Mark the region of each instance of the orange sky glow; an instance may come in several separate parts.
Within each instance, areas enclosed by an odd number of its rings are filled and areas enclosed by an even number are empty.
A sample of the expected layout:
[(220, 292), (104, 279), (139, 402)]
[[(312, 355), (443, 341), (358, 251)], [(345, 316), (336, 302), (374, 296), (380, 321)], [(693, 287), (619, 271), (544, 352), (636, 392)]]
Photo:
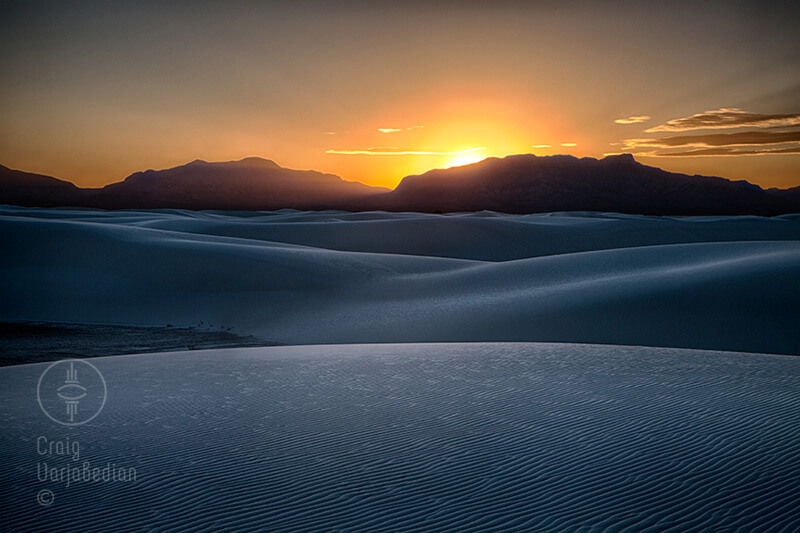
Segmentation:
[(294, 3), (235, 1), (228, 3), (88, 3), (77, 6), (55, 2), (21, 3), (6, 10), (9, 29), (2, 37), (0, 96), (0, 164), (70, 180), (81, 186), (95, 187), (121, 180), (135, 171), (174, 167), (196, 159), (227, 161), (258, 155), (290, 168), (319, 170), (372, 185), (394, 187), (405, 175), (519, 153), (599, 157), (629, 151), (642, 163), (675, 171), (745, 179), (766, 187), (800, 186), (800, 41), (795, 37), (799, 9), (791, 3), (758, 6), (745, 2), (677, 2), (668, 6), (619, 1), (598, 6), (595, 2), (496, 2), (389, 3), (311, 0)]

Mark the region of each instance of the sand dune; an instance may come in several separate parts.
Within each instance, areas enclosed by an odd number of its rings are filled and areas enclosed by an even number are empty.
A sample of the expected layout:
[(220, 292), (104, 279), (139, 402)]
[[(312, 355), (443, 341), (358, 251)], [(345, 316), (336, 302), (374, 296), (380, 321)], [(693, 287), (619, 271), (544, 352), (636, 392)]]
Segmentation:
[(469, 341), (552, 341), (664, 346), (800, 354), (800, 217), (662, 218), (584, 213), (515, 216), (486, 213), (447, 215), (279, 211), (268, 213), (227, 212), (50, 210), (6, 207), (0, 213), (3, 288), (0, 319), (113, 324), (197, 326), (228, 329), (282, 343)]
[[(245, 334), (297, 346), (245, 348), (92, 358), (109, 385), (103, 414), (81, 427), (59, 427), (41, 413), (34, 392), (46, 363), (0, 367), (0, 482), (7, 494), (0, 505), (5, 530), (70, 530), (469, 531), (706, 531), (710, 530), (793, 531), (800, 526), (794, 507), (798, 489), (800, 358), (763, 353), (800, 354), (800, 217), (664, 218), (588, 213), (513, 216), (487, 212), (441, 216), (409, 213), (115, 211), (2, 207), (0, 211), (0, 320), (188, 327)], [(82, 466), (135, 468), (137, 481), (63, 483), (39, 478), (38, 465)], [(39, 438), (81, 442), (81, 459), (39, 453)], [(36, 502), (44, 489), (56, 498), (45, 510)], [(555, 344), (464, 341), (560, 341)]]
[[(800, 526), (795, 499), (800, 486), (800, 357), (652, 348), (539, 344), (462, 344), (456, 343), (252, 348), (93, 358), (110, 386), (104, 412), (89, 424), (73, 428), (55, 426), (41, 414), (32, 391), (46, 363), (0, 368), (1, 470), (3, 529), (11, 531), (131, 531), (154, 530), (209, 531), (679, 531), (796, 531)], [(79, 467), (84, 463), (136, 469), (136, 481), (62, 483), (37, 480), (37, 464)], [(39, 455), (36, 439), (79, 441), (81, 457)], [(50, 489), (56, 498), (46, 510), (37, 504), (37, 492)]]

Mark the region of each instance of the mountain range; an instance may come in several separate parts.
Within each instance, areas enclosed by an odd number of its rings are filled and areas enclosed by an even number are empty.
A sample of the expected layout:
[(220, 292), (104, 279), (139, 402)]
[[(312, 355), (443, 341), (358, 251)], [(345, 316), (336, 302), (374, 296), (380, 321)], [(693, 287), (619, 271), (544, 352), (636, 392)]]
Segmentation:
[(639, 214), (679, 215), (775, 215), (800, 211), (800, 187), (789, 189), (764, 189), (746, 181), (732, 181), (724, 178), (674, 173), (639, 163), (629, 153), (599, 159), (568, 156), (538, 156), (527, 154), (488, 159), (470, 165), (429, 171), (423, 174), (405, 177), (394, 190), (370, 186), (311, 170), (295, 170), (282, 167), (270, 160), (254, 157), (228, 162), (207, 162), (199, 160), (166, 170), (136, 172), (120, 182), (93, 189), (78, 188), (72, 183), (47, 176), (10, 169), (0, 165), (0, 204), (49, 207), (76, 206), (110, 209), (151, 208), (256, 210), (296, 209), (309, 210), (460, 212), (487, 210), (510, 213), (569, 211), (597, 211)]

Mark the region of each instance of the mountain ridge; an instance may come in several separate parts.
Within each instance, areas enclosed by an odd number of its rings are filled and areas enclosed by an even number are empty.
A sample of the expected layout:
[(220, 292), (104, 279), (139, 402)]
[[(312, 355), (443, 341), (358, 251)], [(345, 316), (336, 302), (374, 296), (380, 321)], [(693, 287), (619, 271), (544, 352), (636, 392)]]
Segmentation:
[(526, 213), (564, 211), (601, 211), (637, 214), (679, 215), (773, 215), (800, 212), (800, 186), (789, 189), (764, 189), (745, 180), (675, 173), (640, 163), (630, 154), (612, 155), (599, 159), (566, 155), (542, 156), (519, 154), (498, 158), (494, 157), (468, 165), (434, 170), (404, 177), (394, 190), (370, 186), (313, 170), (298, 170), (282, 167), (272, 160), (256, 157), (224, 162), (208, 162), (200, 159), (168, 169), (139, 171), (101, 188), (79, 188), (68, 181), (0, 166), (0, 203), (42, 207), (73, 206), (113, 209), (135, 208), (142, 209), (160, 208), (258, 210), (294, 209), (311, 210), (453, 212), (486, 210), (510, 213)]
[(384, 198), (387, 210), (403, 210), (411, 207), (424, 211), (473, 211), (482, 209), (513, 213), (564, 211), (604, 211), (637, 214), (691, 215), (775, 214), (797, 211), (800, 207), (789, 190), (766, 191), (759, 186), (743, 180), (734, 181), (720, 177), (680, 174), (641, 164), (630, 154), (611, 155), (601, 159), (565, 155), (547, 156), (522, 154), (498, 158), (492, 158), (467, 166), (433, 170), (420, 175), (408, 176)]

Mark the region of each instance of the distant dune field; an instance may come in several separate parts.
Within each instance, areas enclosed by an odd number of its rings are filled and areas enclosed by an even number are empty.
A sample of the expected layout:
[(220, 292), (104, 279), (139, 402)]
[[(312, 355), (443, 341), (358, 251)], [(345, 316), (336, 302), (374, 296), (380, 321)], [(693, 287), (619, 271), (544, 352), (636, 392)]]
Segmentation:
[(189, 327), (224, 330), (284, 344), (457, 341), (545, 341), (640, 345), (800, 354), (800, 216), (670, 218), (590, 213), (508, 215), (486, 212), (447, 215), (285, 211), (267, 212), (113, 211), (3, 207), (0, 211), (0, 271), (2, 275), (0, 320)]

